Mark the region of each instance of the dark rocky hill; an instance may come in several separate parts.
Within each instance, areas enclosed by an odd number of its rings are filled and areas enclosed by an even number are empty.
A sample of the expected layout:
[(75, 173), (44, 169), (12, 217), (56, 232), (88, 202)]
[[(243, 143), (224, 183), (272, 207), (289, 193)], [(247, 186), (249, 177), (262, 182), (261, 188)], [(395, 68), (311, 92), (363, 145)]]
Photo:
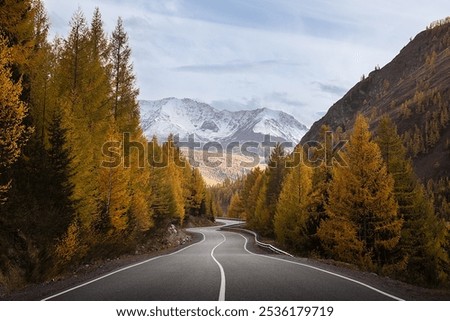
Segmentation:
[(310, 130), (302, 139), (302, 143), (317, 139), (322, 125), (329, 125), (333, 131), (340, 127), (346, 132), (351, 131), (355, 117), (359, 112), (370, 119), (371, 129), (375, 129), (378, 121), (383, 114), (389, 114), (396, 124), (413, 159), (417, 174), (425, 181), (431, 178), (435, 180), (450, 176), (450, 25), (450, 18), (434, 23), (408, 43), (392, 61), (382, 68), (377, 68), (359, 82), (331, 107), (325, 116), (314, 124)]

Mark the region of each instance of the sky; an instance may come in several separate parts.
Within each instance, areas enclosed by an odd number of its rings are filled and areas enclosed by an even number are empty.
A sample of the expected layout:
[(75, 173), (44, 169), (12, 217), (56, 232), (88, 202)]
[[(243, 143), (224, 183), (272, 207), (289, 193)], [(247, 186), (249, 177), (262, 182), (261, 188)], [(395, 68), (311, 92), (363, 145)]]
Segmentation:
[(95, 6), (100, 8), (107, 33), (112, 31), (119, 16), (123, 19), (132, 49), (133, 66), (140, 92), (139, 99), (156, 100), (168, 97), (189, 98), (208, 103), (220, 109), (238, 110), (265, 107), (287, 111), (308, 126), (318, 119), (355, 84), (377, 66), (381, 67), (393, 59), (410, 40), (432, 22), (450, 15), (450, 2), (446, 0), (421, 1), (405, 0), (358, 1), (354, 0), (105, 0), (81, 0), (75, 1), (43, 0), (50, 19), (52, 37), (68, 35), (70, 18), (79, 7), (90, 20)]

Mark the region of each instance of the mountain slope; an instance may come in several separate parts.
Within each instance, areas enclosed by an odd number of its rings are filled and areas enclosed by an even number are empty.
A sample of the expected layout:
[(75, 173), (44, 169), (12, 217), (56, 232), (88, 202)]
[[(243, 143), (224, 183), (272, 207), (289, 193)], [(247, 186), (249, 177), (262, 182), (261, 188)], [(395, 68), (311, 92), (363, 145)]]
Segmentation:
[(329, 125), (333, 131), (339, 127), (346, 131), (351, 131), (357, 113), (361, 113), (370, 119), (371, 129), (375, 129), (378, 121), (383, 114), (389, 114), (396, 124), (410, 153), (414, 158), (414, 165), (419, 176), (425, 180), (430, 178), (434, 179), (450, 175), (450, 128), (449, 124), (450, 104), (450, 24), (448, 19), (420, 33), (408, 44), (399, 53), (392, 61), (383, 68), (372, 71), (369, 76), (358, 83), (328, 110), (326, 115), (312, 126), (310, 130), (302, 139), (302, 143), (318, 139), (321, 125)]
[(295, 144), (299, 142), (300, 138), (307, 132), (308, 128), (299, 122), (292, 116), (281, 111), (277, 111), (264, 108), (233, 112), (225, 110), (220, 111), (207, 104), (188, 99), (167, 98), (162, 100), (152, 101), (140, 101), (142, 125), (146, 135), (149, 139), (154, 135), (163, 140), (170, 134), (179, 135), (180, 140), (187, 140), (188, 136), (192, 134), (198, 142), (205, 143), (211, 141), (219, 142), (223, 145), (232, 142), (241, 142), (251, 141), (262, 142), (265, 135), (270, 135), (274, 141), (289, 141)]

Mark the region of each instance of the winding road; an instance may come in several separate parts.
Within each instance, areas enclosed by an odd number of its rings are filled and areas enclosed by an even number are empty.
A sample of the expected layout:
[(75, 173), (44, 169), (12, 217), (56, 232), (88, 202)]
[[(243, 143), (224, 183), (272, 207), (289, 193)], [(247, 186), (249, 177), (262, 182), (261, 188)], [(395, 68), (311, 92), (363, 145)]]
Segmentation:
[[(302, 263), (284, 255), (266, 254), (257, 254), (247, 248), (252, 236), (220, 230), (220, 226), (210, 227), (189, 229), (190, 232), (200, 233), (203, 237), (200, 241), (171, 254), (159, 256), (113, 272), (53, 295), (43, 300), (68, 300), (141, 301), (145, 300), (170, 301), (212, 301), (216, 300), (239, 301), (267, 301), (280, 300), (284, 301), (349, 300), (402, 300), (397, 297), (355, 280), (326, 270)], [(236, 222), (221, 220), (227, 226)]]

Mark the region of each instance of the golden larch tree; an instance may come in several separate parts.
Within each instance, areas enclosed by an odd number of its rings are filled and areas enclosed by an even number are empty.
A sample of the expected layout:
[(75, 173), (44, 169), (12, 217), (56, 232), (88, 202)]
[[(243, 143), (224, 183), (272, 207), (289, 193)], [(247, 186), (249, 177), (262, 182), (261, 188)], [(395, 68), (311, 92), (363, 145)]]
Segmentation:
[[(346, 150), (345, 159), (348, 166), (335, 166), (333, 173), (333, 179), (330, 185), (329, 194), (329, 201), (326, 207), (329, 218), (328, 222), (321, 226), (320, 236), (329, 249), (333, 242), (336, 246), (330, 248), (334, 255), (343, 256), (339, 253), (335, 253), (338, 249), (345, 250), (348, 242), (348, 248), (354, 248), (352, 263), (371, 265), (380, 267), (389, 262), (391, 253), (399, 242), (402, 222), (397, 213), (398, 207), (393, 194), (394, 181), (388, 173), (377, 144), (372, 141), (367, 121), (362, 115), (358, 115)], [(330, 231), (330, 227), (341, 228), (340, 233), (325, 233)], [(362, 250), (360, 259), (358, 253), (362, 245)]]

